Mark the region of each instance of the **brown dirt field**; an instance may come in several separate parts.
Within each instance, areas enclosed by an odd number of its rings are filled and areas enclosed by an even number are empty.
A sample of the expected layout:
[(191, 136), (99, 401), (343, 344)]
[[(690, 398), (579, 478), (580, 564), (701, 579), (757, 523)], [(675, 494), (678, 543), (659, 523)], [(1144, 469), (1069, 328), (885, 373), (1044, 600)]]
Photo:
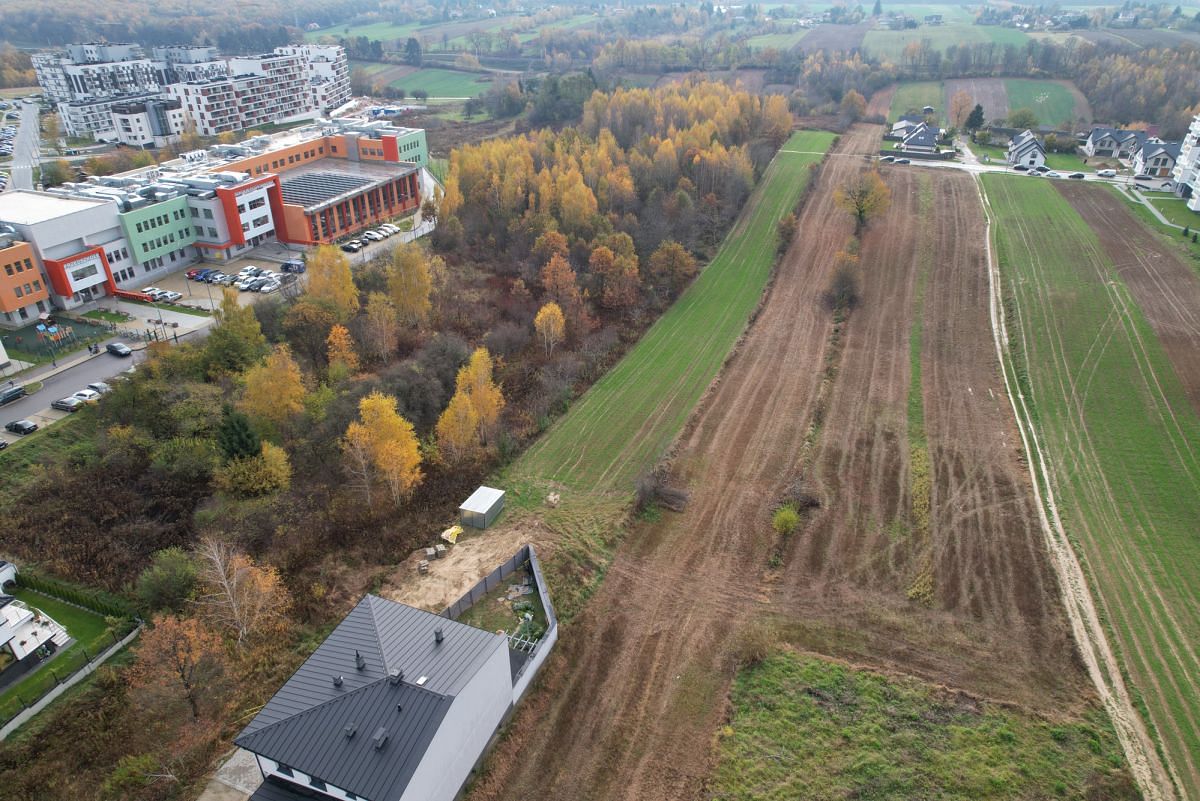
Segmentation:
[(1093, 229), (1163, 346), (1194, 409), (1200, 413), (1200, 278), (1173, 248), (1168, 247), (1154, 232), (1147, 229), (1107, 187), (1066, 185), (1056, 182), (1058, 190)]
[(1005, 84), (1003, 79), (952, 79), (944, 81), (944, 94), (947, 101), (946, 107), (949, 108), (948, 100), (960, 91), (964, 91), (973, 98), (975, 103), (981, 104), (984, 110), (985, 118), (989, 120), (1006, 117), (1008, 113), (1008, 98)]
[(819, 50), (836, 51), (847, 51), (860, 49), (866, 32), (873, 26), (873, 20), (855, 25), (842, 25), (828, 24), (818, 25), (800, 40), (799, 45), (800, 50), (805, 53), (815, 52)]
[[(693, 493), (687, 510), (631, 532), (584, 614), (565, 631), (536, 691), (520, 710), (470, 799), (698, 799), (712, 766), (712, 736), (722, 722), (740, 632), (757, 620), (776, 619), (783, 635), (817, 651), (912, 673), (997, 699), (1061, 711), (1092, 695), (1075, 660), (1052, 576), (1047, 567), (995, 360), (988, 323), (981, 211), (970, 177), (944, 172), (920, 179), (916, 170), (892, 169), (893, 210), (867, 232), (862, 248), (863, 302), (834, 338), (835, 320), (823, 302), (835, 253), (846, 245), (854, 229), (848, 215), (833, 204), (833, 189), (863, 168), (881, 133), (879, 126), (858, 125), (840, 139), (800, 217), (796, 243), (781, 264), (763, 309), (679, 445), (673, 475)], [(915, 276), (925, 263), (932, 270), (926, 304), (927, 424), (937, 486), (931, 542), (892, 541), (886, 524), (908, 516), (907, 440), (908, 340)], [(769, 521), (771, 507), (808, 466), (825, 507), (793, 537), (782, 570), (767, 570), (767, 557), (778, 543)], [(926, 552), (933, 560), (937, 591), (933, 609), (909, 601), (904, 594), (913, 567)], [(914, 225), (919, 180), (931, 181), (936, 208), (929, 225)], [(885, 111), (890, 97), (881, 95), (871, 108)]]

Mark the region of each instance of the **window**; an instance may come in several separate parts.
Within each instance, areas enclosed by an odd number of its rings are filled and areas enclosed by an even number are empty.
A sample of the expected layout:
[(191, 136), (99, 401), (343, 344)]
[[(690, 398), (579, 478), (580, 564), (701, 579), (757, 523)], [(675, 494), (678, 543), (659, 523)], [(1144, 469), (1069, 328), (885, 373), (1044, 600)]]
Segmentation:
[(39, 312), (46, 312), (46, 307), (44, 301), (39, 300), (36, 304)]
[(266, 202), (265, 198), (259, 197), (249, 202), (248, 208), (252, 210), (262, 207)]
[(14, 287), (14, 292), (17, 298), (23, 297), (24, 293), (19, 285)]
[(256, 228), (262, 226), (267, 225), (269, 220), (268, 216), (263, 216), (256, 219), (252, 221), (252, 226)]
[(241, 228), (242, 226), (242, 231), (245, 232), (249, 230), (251, 224), (243, 222)]
[(73, 281), (80, 281), (98, 274), (98, 268), (93, 263), (84, 267), (72, 271), (71, 276)]
[(192, 207), (190, 208), (191, 216), (194, 218), (199, 216), (199, 211), (196, 207)]
[(27, 283), (24, 286), (24, 290), (26, 294), (32, 294), (32, 291), (31, 284)]
[(211, 209), (205, 208), (203, 211), (205, 219), (213, 219), (213, 213)]
[(31, 261), (27, 258), (28, 259), (24, 259), (23, 263), (25, 268), (28, 269), (32, 269)]
[(33, 283), (34, 290), (37, 291), (41, 291), (42, 288), (39, 280), (35, 280)]
[(237, 212), (240, 214), (245, 212), (246, 208), (245, 204), (238, 204), (237, 207)]
[(214, 239), (217, 238), (217, 233), (215, 229), (210, 227), (207, 230), (209, 237)]
[(10, 276), (14, 275), (13, 265), (10, 264), (5, 266), (6, 273)]

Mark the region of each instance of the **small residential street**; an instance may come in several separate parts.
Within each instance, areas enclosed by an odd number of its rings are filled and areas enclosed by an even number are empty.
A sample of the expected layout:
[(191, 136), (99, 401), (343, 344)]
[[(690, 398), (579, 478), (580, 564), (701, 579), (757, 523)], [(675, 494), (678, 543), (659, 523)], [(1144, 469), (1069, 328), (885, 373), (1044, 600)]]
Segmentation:
[(13, 159), (11, 163), (11, 178), (7, 188), (32, 190), (34, 188), (33, 169), (37, 164), (40, 146), (39, 113), (37, 104), (18, 101), (21, 117), (17, 135), (14, 140)]

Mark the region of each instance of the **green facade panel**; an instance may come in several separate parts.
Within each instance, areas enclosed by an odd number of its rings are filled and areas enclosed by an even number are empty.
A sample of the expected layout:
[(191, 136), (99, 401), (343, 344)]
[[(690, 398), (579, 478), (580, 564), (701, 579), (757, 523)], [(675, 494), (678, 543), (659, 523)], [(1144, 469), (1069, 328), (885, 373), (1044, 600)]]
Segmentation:
[(194, 230), (186, 196), (182, 196), (123, 213), (118, 215), (133, 256), (139, 265), (195, 243), (197, 239)]

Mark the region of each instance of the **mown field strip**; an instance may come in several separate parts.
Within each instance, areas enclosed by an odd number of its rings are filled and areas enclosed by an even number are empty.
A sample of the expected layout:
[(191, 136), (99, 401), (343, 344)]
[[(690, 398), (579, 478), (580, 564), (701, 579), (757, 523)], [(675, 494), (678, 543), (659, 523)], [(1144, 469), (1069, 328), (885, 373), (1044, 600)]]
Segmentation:
[(1051, 185), (1001, 175), (982, 178), (996, 221), (996, 244), (1006, 292), (1016, 301), (1009, 322), (1015, 352), (1028, 374), (1028, 383), (1064, 526), (1081, 556), (1122, 664), (1143, 702), (1185, 797), (1200, 798), (1200, 593), (1195, 577), (1200, 566), (1200, 423), (1163, 348), (1091, 228)]
[(835, 139), (826, 132), (800, 132), (793, 135), (771, 163), (716, 257), (680, 298), (617, 365), (602, 378), (513, 466), (514, 474), (556, 481), (586, 490), (631, 490), (636, 476), (653, 465), (670, 446), (745, 327), (765, 287), (775, 260), (777, 222), (795, 206), (809, 179), (809, 165), (819, 161)]

